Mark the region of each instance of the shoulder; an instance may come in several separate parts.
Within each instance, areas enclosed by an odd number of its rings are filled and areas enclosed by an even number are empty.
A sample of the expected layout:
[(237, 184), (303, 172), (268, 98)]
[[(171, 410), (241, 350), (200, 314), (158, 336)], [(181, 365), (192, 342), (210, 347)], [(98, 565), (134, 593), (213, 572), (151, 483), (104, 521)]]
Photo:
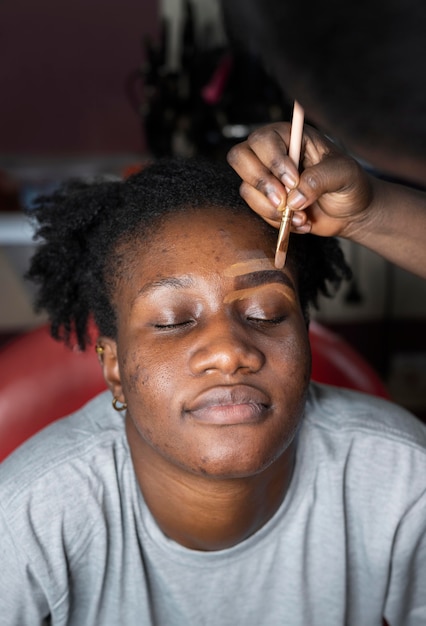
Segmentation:
[(306, 409), (306, 421), (308, 425), (318, 431), (322, 430), (345, 436), (361, 434), (365, 437), (379, 438), (383, 441), (393, 441), (409, 447), (413, 447), (426, 454), (426, 425), (405, 409), (388, 400), (359, 392), (316, 383), (311, 383)]
[(53, 423), (35, 435), (4, 460), (0, 467), (0, 499), (1, 507), (9, 512), (13, 510), (15, 505), (31, 493), (32, 499), (39, 492), (46, 499), (56, 489), (63, 493), (67, 492), (67, 485), (81, 478), (82, 472), (86, 473), (107, 470), (107, 459), (119, 454), (126, 454), (122, 451), (126, 446), (123, 417), (111, 408), (109, 391), (96, 397), (75, 413)]
[(426, 497), (426, 425), (406, 410), (384, 399), (357, 392), (314, 383), (311, 387), (300, 438), (301, 448), (316, 466), (327, 473), (336, 482), (343, 481), (357, 492), (366, 494), (381, 491), (385, 502), (391, 492), (395, 500), (405, 501), (408, 506), (420, 497)]
[(83, 562), (89, 551), (91, 555), (88, 561), (93, 562), (97, 555), (106, 553), (111, 531), (120, 527), (121, 514), (120, 505), (122, 499), (132, 497), (134, 479), (125, 434), (123, 417), (112, 409), (109, 392), (98, 396), (77, 412), (49, 426), (19, 448), (0, 465), (0, 534), (3, 538), (2, 562), (8, 573), (8, 582), (15, 591), (11, 578), (26, 590), (27, 572), (32, 570), (34, 577), (29, 585), (39, 585), (49, 596), (49, 602), (53, 605), (68, 593), (69, 569)]
[[(387, 400), (352, 391), (314, 383), (311, 387), (304, 420), (300, 435), (300, 456), (301, 464), (312, 481), (318, 481), (323, 499), (328, 492), (337, 500), (343, 498), (345, 508), (349, 511), (353, 524), (364, 520), (363, 528), (370, 533), (376, 528), (378, 537), (387, 528), (389, 537), (393, 536), (402, 520), (413, 511), (424, 510), (426, 498), (426, 425), (404, 409)], [(424, 533), (424, 522), (417, 530)]]

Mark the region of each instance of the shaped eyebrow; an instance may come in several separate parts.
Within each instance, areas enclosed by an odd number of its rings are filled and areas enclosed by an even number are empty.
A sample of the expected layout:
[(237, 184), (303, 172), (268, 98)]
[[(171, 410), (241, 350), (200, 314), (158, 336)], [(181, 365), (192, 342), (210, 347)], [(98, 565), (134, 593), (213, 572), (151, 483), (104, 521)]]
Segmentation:
[(279, 270), (268, 270), (264, 271), (257, 271), (237, 276), (236, 275), (235, 286), (236, 290), (260, 286), (271, 283), (276, 283), (287, 286), (296, 293), (295, 286), (287, 274)]
[[(264, 271), (258, 271), (236, 276), (235, 285), (235, 290), (229, 293), (224, 299), (224, 303), (230, 303), (236, 300), (242, 300), (248, 298), (261, 291), (273, 289), (282, 293), (289, 299), (293, 300), (296, 295), (296, 290), (291, 280), (286, 274), (279, 270), (268, 270)], [(288, 287), (295, 295), (290, 297)]]
[(280, 284), (273, 282), (275, 283), (265, 283), (261, 285), (254, 287), (236, 290), (226, 295), (224, 299), (224, 303), (227, 304), (233, 302), (237, 300), (240, 301), (249, 298), (258, 294), (263, 291), (270, 293), (274, 291), (281, 293), (290, 301), (295, 302), (295, 298), (291, 297), (287, 288), (284, 284)]

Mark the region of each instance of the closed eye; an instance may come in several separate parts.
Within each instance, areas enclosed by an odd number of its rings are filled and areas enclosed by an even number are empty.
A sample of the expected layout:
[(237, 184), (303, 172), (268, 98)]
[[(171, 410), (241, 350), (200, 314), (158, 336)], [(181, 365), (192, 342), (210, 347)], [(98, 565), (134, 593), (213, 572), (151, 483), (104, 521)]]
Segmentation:
[(277, 325), (283, 322), (287, 319), (287, 315), (279, 315), (281, 316), (270, 318), (263, 318), (251, 316), (247, 317), (248, 321), (256, 324), (265, 325)]
[(176, 322), (168, 324), (161, 324), (157, 323), (153, 325), (155, 329), (164, 330), (171, 330), (179, 328), (183, 328), (190, 325), (195, 321), (193, 320), (187, 320), (180, 322)]

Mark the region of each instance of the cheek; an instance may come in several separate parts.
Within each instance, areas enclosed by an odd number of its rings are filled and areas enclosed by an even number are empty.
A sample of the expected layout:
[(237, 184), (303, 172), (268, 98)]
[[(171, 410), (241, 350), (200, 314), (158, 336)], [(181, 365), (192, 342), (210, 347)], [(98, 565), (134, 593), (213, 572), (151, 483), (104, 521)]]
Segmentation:
[(281, 367), (275, 363), (275, 387), (277, 391), (275, 398), (278, 410), (281, 437), (277, 436), (278, 445), (286, 447), (292, 440), (302, 418), (304, 412), (311, 372), (311, 356), (309, 340), (306, 332), (292, 333), (282, 345), (280, 355)]
[(310, 379), (311, 371), (311, 352), (309, 340), (307, 331), (292, 337), (289, 348), (290, 363), (292, 364), (295, 373), (297, 373), (301, 383), (307, 385)]
[(174, 397), (171, 387), (172, 376), (166, 371), (167, 367), (162, 360), (142, 349), (133, 349), (128, 351), (120, 364), (120, 370), (124, 396), (128, 405), (127, 418), (132, 421), (141, 438), (156, 448), (166, 437), (168, 426), (167, 412), (170, 407), (170, 398)]
[(149, 354), (141, 348), (123, 350), (123, 356), (120, 360), (120, 375), (125, 397), (129, 399), (134, 395), (148, 396), (152, 385), (152, 381), (156, 379), (158, 385), (158, 358), (154, 355)]
[(277, 390), (277, 402), (282, 408), (289, 421), (290, 415), (294, 417), (290, 421), (298, 421), (303, 413), (311, 372), (311, 354), (309, 341), (307, 332), (290, 333), (287, 338), (280, 346), (273, 366), (275, 381), (275, 386)]
[(129, 369), (124, 376), (127, 384), (123, 385), (127, 390), (128, 392), (133, 393), (138, 391), (139, 389), (149, 385), (150, 377), (148, 368), (143, 367), (141, 363), (136, 363), (134, 367)]
[(296, 380), (301, 384), (308, 384), (311, 372), (311, 352), (308, 332), (303, 322), (298, 322), (292, 330), (283, 341), (280, 347), (280, 353), (279, 358), (282, 364), (280, 368), (276, 366), (278, 372), (281, 372), (281, 378), (287, 379), (288, 382)]
[(141, 349), (134, 349), (132, 350), (124, 350), (122, 355), (119, 354), (120, 374), (122, 384), (126, 397), (130, 394), (134, 393), (148, 385), (151, 378), (149, 364)]
[(167, 407), (172, 407), (178, 384), (176, 369), (170, 360), (164, 358), (164, 352), (150, 351), (143, 348), (132, 348), (127, 350), (120, 363), (121, 381), (125, 398), (130, 410), (134, 416), (141, 415), (156, 415), (156, 422), (162, 422)]

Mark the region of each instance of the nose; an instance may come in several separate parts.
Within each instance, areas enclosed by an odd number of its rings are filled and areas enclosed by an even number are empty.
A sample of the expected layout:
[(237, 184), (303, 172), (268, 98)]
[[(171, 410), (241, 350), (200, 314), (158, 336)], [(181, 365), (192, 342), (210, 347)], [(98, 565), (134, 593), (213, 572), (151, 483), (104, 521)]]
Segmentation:
[(255, 346), (249, 335), (249, 331), (242, 328), (237, 324), (226, 319), (219, 322), (210, 324), (200, 332), (199, 341), (190, 357), (190, 366), (192, 373), (197, 375), (211, 371), (217, 371), (225, 375), (232, 375), (238, 372), (254, 373), (260, 370), (265, 361), (264, 353)]

